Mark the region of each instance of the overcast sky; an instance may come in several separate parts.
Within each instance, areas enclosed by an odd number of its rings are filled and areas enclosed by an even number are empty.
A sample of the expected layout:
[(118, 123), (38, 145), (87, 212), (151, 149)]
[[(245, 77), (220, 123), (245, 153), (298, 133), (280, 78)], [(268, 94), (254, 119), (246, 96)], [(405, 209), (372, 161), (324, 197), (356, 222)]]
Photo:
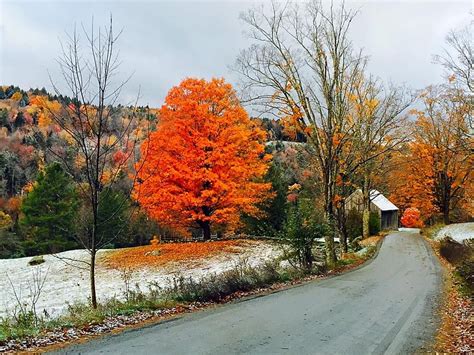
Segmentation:
[[(239, 19), (239, 13), (255, 5), (252, 1), (105, 1), (100, 2), (70, 1), (42, 1), (0, 0), (0, 85), (14, 84), (26, 89), (33, 87), (45, 87), (50, 90), (48, 70), (53, 77), (58, 77), (56, 59), (60, 52), (59, 40), (74, 29), (74, 23), (89, 25), (93, 15), (96, 23), (105, 23), (112, 12), (116, 27), (124, 30), (119, 43), (123, 63), (120, 69), (124, 76), (134, 73), (124, 92), (123, 99), (124, 104), (136, 95), (139, 85), (143, 94), (139, 104), (157, 107), (161, 105), (168, 89), (188, 76), (209, 78), (214, 76), (227, 78), (232, 83), (236, 82), (236, 76), (229, 68), (234, 62), (240, 50), (247, 47), (250, 43), (243, 33), (245, 28)], [(362, 47), (371, 59), (368, 69), (375, 75), (398, 84), (407, 84), (415, 90), (440, 81), (443, 70), (432, 62), (432, 55), (441, 52), (444, 45), (444, 39), (449, 30), (464, 25), (469, 21), (472, 8), (471, 1), (375, 1), (349, 2), (350, 6), (361, 8), (351, 34), (355, 47)]]

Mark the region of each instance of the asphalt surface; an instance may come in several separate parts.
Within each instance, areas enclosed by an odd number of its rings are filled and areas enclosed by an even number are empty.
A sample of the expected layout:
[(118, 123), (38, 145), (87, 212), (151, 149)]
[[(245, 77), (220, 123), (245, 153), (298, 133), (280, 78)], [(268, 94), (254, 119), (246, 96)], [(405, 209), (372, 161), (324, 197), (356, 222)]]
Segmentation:
[(177, 319), (140, 329), (125, 332), (64, 349), (60, 353), (75, 354), (111, 353), (116, 354), (287, 354), (403, 354), (428, 350), (436, 329), (435, 313), (441, 287), (441, 269), (431, 250), (417, 233), (397, 232), (386, 237), (376, 259), (360, 269), (335, 277), (310, 283), (266, 296), (251, 299), (183, 316)]

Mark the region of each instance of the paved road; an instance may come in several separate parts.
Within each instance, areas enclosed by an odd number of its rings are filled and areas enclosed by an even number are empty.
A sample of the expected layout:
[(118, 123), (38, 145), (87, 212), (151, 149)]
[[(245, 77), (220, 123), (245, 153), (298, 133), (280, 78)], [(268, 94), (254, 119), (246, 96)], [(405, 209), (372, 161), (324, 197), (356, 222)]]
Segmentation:
[(407, 232), (398, 232), (387, 236), (376, 259), (366, 266), (343, 275), (325, 280), (313, 282), (281, 292), (184, 316), (176, 320), (137, 330), (130, 331), (66, 349), (63, 353), (78, 354), (106, 353), (121, 354), (235, 354), (239, 353), (266, 354), (385, 354), (412, 353), (431, 341), (435, 330), (433, 317), (440, 288), (441, 270), (431, 251), (419, 235)]

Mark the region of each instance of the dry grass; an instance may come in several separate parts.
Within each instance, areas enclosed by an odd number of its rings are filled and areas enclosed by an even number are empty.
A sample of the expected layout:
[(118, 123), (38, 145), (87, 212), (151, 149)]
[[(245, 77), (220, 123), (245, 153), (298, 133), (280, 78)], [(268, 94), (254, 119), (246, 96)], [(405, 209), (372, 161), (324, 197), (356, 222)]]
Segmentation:
[(149, 266), (164, 266), (171, 263), (197, 261), (197, 260), (225, 253), (241, 253), (248, 247), (258, 243), (258, 242), (246, 240), (227, 240), (225, 241), (197, 242), (179, 243), (168, 243), (160, 244), (156, 247), (151, 245), (121, 249), (112, 251), (106, 255), (101, 259), (101, 263), (107, 267), (116, 269), (127, 268), (137, 268)]
[(364, 247), (370, 246), (374, 246), (385, 236), (383, 235), (378, 235), (370, 237), (361, 240), (359, 243), (360, 245)]
[(457, 353), (472, 353), (474, 350), (474, 334), (472, 331), (474, 324), (472, 300), (465, 296), (461, 295), (457, 287), (453, 283), (452, 278), (449, 282), (449, 284), (444, 304), (441, 311), (441, 324), (436, 341), (436, 350), (440, 352)]
[(473, 307), (472, 300), (468, 297), (461, 294), (455, 279), (455, 267), (440, 255), (440, 242), (432, 240), (432, 235), (424, 234), (426, 240), (432, 247), (440, 262), (448, 272), (445, 280), (444, 301), (440, 311), (441, 323), (434, 346), (434, 350), (438, 353), (464, 353), (469, 354), (474, 351), (474, 334), (472, 330), (474, 326)]

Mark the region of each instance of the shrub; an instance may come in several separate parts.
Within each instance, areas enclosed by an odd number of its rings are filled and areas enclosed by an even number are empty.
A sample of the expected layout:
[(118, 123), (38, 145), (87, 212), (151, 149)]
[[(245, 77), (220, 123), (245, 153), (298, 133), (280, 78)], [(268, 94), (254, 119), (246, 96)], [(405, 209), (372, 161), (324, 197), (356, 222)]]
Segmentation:
[(169, 289), (162, 291), (167, 298), (180, 302), (189, 302), (193, 301), (206, 302), (217, 302), (230, 295), (238, 291), (249, 291), (258, 288), (265, 287), (282, 280), (282, 278), (278, 270), (278, 263), (270, 262), (255, 268), (244, 262), (235, 267), (219, 275), (214, 274), (197, 280), (191, 278), (177, 277), (172, 280), (172, 285)]
[(352, 241), (358, 237), (362, 235), (363, 231), (362, 230), (362, 225), (363, 221), (362, 214), (359, 212), (354, 208), (348, 212), (347, 217), (346, 224), (346, 228), (348, 235), (349, 241)]
[(456, 269), (456, 270), (459, 275), (463, 280), (468, 288), (471, 294), (471, 296), (474, 292), (474, 254), (471, 248), (469, 255), (468, 255), (461, 261)]
[(25, 256), (21, 241), (17, 234), (9, 231), (5, 229), (0, 229), (0, 259), (5, 258), (12, 258), (21, 257)]
[(41, 264), (45, 262), (44, 258), (41, 254), (41, 256), (34, 256), (33, 259), (32, 257), (28, 263), (28, 265), (33, 266)]
[(421, 217), (420, 212), (417, 208), (411, 207), (412, 208), (407, 208), (403, 213), (402, 217), (401, 218), (401, 222), (404, 227), (413, 228), (419, 228), (423, 227), (423, 223), (421, 219), (419, 218)]
[(381, 228), (381, 224), (379, 215), (375, 212), (371, 212), (369, 216), (369, 231), (370, 235), (376, 235), (380, 232)]
[(440, 243), (440, 254), (448, 261), (452, 264), (457, 264), (463, 260), (467, 256), (468, 250), (466, 246), (456, 241), (449, 237), (445, 237), (447, 238), (442, 239)]
[(464, 241), (464, 243), (459, 243), (448, 237), (442, 240), (440, 244), (440, 254), (448, 261), (455, 266), (456, 272), (459, 276), (463, 284), (462, 286), (466, 286), (469, 293), (472, 295), (474, 291), (474, 246), (472, 241)]
[(324, 237), (328, 233), (328, 229), (327, 225), (323, 223), (323, 219), (317, 212), (312, 203), (312, 199), (299, 199), (297, 196), (295, 202), (290, 206), (285, 224), (280, 238), (290, 246), (289, 261), (294, 261), (301, 267), (308, 271), (312, 271), (314, 257), (312, 251), (315, 239)]

